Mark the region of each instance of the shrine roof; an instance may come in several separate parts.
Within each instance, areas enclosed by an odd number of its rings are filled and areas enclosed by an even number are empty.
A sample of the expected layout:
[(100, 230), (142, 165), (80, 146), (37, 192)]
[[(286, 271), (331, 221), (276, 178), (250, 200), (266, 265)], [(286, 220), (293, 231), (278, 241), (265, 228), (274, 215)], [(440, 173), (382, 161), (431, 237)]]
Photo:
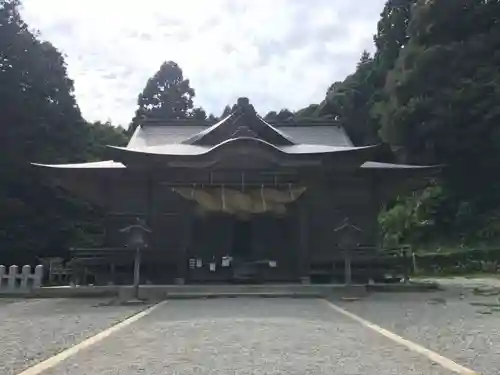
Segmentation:
[(369, 161), (364, 163), (361, 167), (362, 168), (373, 169), (398, 169), (402, 170), (407, 169), (421, 169), (419, 170), (426, 169), (433, 169), (440, 168), (443, 166), (435, 165), (428, 166), (418, 165), (398, 164), (378, 162)]
[(302, 160), (323, 160), (331, 162), (331, 157), (341, 156), (342, 164), (350, 160), (365, 170), (397, 170), (424, 169), (430, 167), (381, 163), (369, 161), (376, 146), (355, 147), (342, 127), (333, 121), (323, 120), (291, 120), (283, 124), (272, 125), (259, 116), (246, 98), (240, 98), (232, 113), (210, 127), (206, 122), (189, 120), (174, 120), (166, 122), (159, 120), (145, 120), (138, 126), (126, 147), (109, 146), (111, 160), (99, 162), (53, 165), (33, 164), (37, 166), (64, 169), (115, 169), (124, 168), (131, 163), (147, 163), (151, 161), (199, 161), (206, 157), (217, 162), (237, 154), (246, 154), (245, 159), (253, 160), (261, 150), (266, 152), (257, 156), (273, 157), (298, 163)]
[[(186, 122), (182, 125), (159, 124), (149, 125), (138, 127), (128, 145), (129, 148), (137, 149), (150, 146), (156, 146), (168, 144), (179, 144), (184, 142), (195, 135), (207, 129), (207, 127), (198, 124)], [(274, 127), (290, 139), (297, 144), (316, 144), (332, 146), (341, 146), (348, 147), (353, 145), (343, 128), (334, 124), (327, 125), (323, 123), (300, 123), (300, 125), (287, 125), (280, 124)]]
[[(35, 166), (64, 169), (122, 169), (127, 167), (122, 163), (111, 160), (106, 160), (106, 161), (82, 163), (66, 164), (47, 164), (31, 163)], [(362, 164), (359, 168), (378, 170), (413, 170), (438, 169), (442, 167), (438, 165), (432, 166), (411, 165), (403, 164), (399, 164), (376, 162), (369, 161)]]
[[(317, 145), (324, 149), (324, 146), (345, 147), (354, 147), (343, 128), (333, 121), (304, 119), (300, 120), (292, 120), (279, 124), (271, 124), (260, 117), (246, 98), (240, 98), (232, 113), (213, 125), (208, 125), (205, 121), (189, 120), (178, 120), (164, 121), (151, 119), (143, 120), (136, 129), (127, 147), (128, 149), (145, 150), (157, 146), (165, 146), (164, 149), (177, 151), (181, 150), (183, 155), (190, 150), (196, 152), (196, 148), (182, 147), (175, 147), (172, 145), (187, 145), (213, 147), (232, 139), (241, 138), (255, 138), (281, 148), (287, 146), (308, 145)], [(300, 150), (309, 149), (314, 152), (312, 146), (308, 146)]]
[(42, 167), (47, 167), (65, 169), (78, 169), (82, 168), (89, 169), (107, 169), (126, 168), (126, 166), (120, 162), (116, 162), (112, 160), (105, 160), (107, 161), (91, 162), (82, 163), (62, 164), (46, 164), (32, 163), (32, 165)]
[(298, 144), (283, 146), (277, 146), (256, 138), (241, 137), (227, 140), (213, 147), (187, 144), (169, 144), (145, 147), (138, 148), (109, 146), (111, 149), (123, 152), (130, 152), (155, 155), (186, 156), (194, 156), (208, 154), (222, 148), (233, 145), (253, 144), (262, 146), (274, 151), (290, 155), (313, 154), (325, 154), (339, 152), (345, 152), (372, 149), (378, 146), (365, 146), (361, 147), (347, 146), (335, 146), (312, 144)]

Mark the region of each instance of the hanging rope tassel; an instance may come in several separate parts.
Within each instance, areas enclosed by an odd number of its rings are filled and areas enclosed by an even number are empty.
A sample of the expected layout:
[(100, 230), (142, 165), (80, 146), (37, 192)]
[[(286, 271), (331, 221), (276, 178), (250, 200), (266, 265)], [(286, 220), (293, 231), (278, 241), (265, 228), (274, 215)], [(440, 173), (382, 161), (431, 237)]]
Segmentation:
[(293, 185), (290, 182), (288, 185), (291, 199), (293, 200), (291, 201), (295, 200), (294, 192), (293, 191), (291, 186)]
[(261, 196), (263, 208), (263, 212), (266, 212), (267, 210), (267, 206), (264, 193), (264, 186), (262, 183), (261, 188)]
[(221, 192), (222, 209), (222, 211), (226, 211), (226, 204), (225, 189), (224, 185), (222, 185)]

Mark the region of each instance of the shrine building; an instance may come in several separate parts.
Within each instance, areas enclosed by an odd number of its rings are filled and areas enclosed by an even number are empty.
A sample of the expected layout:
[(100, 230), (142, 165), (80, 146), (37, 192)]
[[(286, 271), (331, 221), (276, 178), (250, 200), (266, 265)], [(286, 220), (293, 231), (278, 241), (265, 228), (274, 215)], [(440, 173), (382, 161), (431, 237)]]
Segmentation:
[(39, 168), (43, 168), (67, 190), (95, 205), (105, 213), (105, 228), (101, 246), (94, 249), (74, 249), (72, 267), (93, 276), (95, 284), (125, 284), (131, 282), (134, 256), (121, 229), (140, 219), (148, 226), (147, 245), (142, 251), (141, 284), (250, 282), (254, 283), (303, 282), (341, 282), (344, 277), (345, 243), (343, 227), (353, 228), (349, 242), (351, 249), (353, 278), (360, 281), (383, 278), (385, 270), (377, 265), (376, 259), (380, 252), (377, 219), (381, 207), (403, 189), (410, 189), (415, 181), (421, 182), (435, 171), (435, 167), (392, 164), (373, 161), (379, 149), (378, 145), (355, 147), (342, 127), (334, 122), (289, 121), (283, 124), (269, 124), (259, 116), (246, 98), (240, 98), (232, 113), (213, 126), (188, 120), (162, 121), (145, 121), (138, 126), (126, 147), (108, 147), (110, 160), (77, 164), (53, 165), (34, 164)]

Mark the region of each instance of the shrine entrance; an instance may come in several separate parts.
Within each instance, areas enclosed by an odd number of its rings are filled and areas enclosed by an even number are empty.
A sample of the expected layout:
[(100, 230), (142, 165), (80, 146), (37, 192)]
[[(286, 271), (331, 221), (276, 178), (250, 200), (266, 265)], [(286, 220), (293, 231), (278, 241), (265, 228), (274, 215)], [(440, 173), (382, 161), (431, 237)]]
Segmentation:
[(231, 255), (233, 258), (250, 259), (253, 254), (253, 229), (251, 220), (241, 220), (235, 219), (233, 222), (232, 232), (231, 247)]
[(279, 216), (270, 214), (251, 215), (245, 218), (226, 214), (215, 213), (197, 217), (193, 226), (192, 241), (189, 252), (188, 282), (211, 282), (254, 283), (274, 281), (290, 281), (295, 279), (298, 261), (297, 256), (299, 242), (295, 235), (297, 231), (295, 227), (297, 222), (292, 215)]

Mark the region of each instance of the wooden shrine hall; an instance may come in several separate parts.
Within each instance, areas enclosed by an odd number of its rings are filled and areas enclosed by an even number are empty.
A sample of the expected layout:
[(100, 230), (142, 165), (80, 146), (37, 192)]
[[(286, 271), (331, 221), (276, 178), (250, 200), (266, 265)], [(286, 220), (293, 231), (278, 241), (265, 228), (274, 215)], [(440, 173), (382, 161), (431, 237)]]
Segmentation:
[(186, 120), (166, 121), (146, 121), (138, 126), (126, 147), (108, 147), (110, 160), (78, 164), (54, 165), (34, 164), (58, 180), (63, 187), (102, 209), (106, 216), (102, 247), (95, 249), (73, 249), (72, 268), (92, 275), (94, 284), (131, 284), (134, 253), (121, 230), (140, 218), (148, 226), (147, 245), (142, 251), (141, 284), (250, 282), (254, 283), (277, 282), (344, 281), (346, 251), (352, 259), (352, 275), (355, 280), (381, 279), (386, 271), (376, 266), (379, 253), (377, 219), (381, 206), (399, 191), (427, 177), (437, 168), (372, 162), (378, 146), (354, 147), (343, 128), (334, 123), (316, 122), (290, 122), (272, 125), (263, 120), (246, 98), (240, 98), (232, 114), (211, 126)]

